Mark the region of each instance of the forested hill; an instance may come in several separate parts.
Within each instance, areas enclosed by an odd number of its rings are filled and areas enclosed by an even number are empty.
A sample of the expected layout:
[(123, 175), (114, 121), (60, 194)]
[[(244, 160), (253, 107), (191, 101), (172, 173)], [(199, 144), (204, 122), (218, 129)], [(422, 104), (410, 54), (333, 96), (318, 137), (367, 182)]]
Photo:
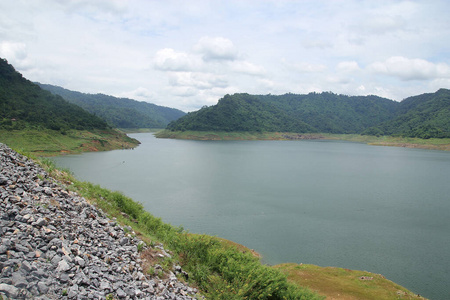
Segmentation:
[(450, 99), (449, 90), (442, 89), (435, 93), (408, 98), (401, 102), (391, 100), (375, 96), (351, 96), (339, 95), (328, 92), (322, 93), (311, 93), (306, 95), (288, 94), (278, 96), (272, 95), (257, 95), (241, 94), (227, 95), (214, 106), (205, 107), (198, 111), (190, 113), (168, 125), (167, 129), (174, 131), (196, 130), (201, 131), (256, 131), (275, 132), (279, 131), (304, 133), (311, 132), (334, 133), (361, 133), (377, 135), (398, 135), (427, 138), (432, 137), (450, 137), (450, 126), (449, 103)]
[(429, 93), (411, 97), (405, 99), (399, 103), (398, 113), (397, 117), (389, 121), (368, 129), (363, 133), (373, 135), (395, 135), (411, 137), (426, 138), (450, 138), (450, 90), (446, 89), (441, 89), (434, 93)]
[(276, 106), (267, 101), (261, 101), (257, 96), (246, 94), (235, 94), (231, 96), (227, 95), (219, 101), (217, 105), (209, 107), (205, 107), (196, 112), (190, 113), (174, 122), (170, 123), (167, 128), (172, 130), (176, 130), (223, 131), (273, 131), (296, 132), (317, 132), (315, 128), (296, 118), (285, 109)]
[(395, 116), (398, 102), (374, 96), (360, 97), (352, 97), (327, 93), (311, 93), (307, 95), (287, 94), (279, 96), (271, 95), (257, 95), (241, 94), (227, 95), (218, 101), (217, 105), (203, 108), (196, 112), (191, 113), (175, 122), (169, 124), (168, 129), (175, 130), (257, 131), (279, 131), (304, 133), (306, 132), (357, 133), (367, 128), (391, 119)]
[(54, 95), (49, 92), (42, 89), (37, 85), (26, 79), (19, 73), (4, 59), (0, 58), (0, 129), (23, 129), (44, 128), (63, 131), (69, 129), (87, 130), (96, 129), (105, 129), (109, 127), (105, 121), (87, 112), (78, 106), (65, 101), (61, 96)]
[(146, 102), (142, 102), (126, 98), (118, 98), (102, 94), (89, 94), (68, 90), (61, 87), (46, 84), (36, 83), (42, 88), (56, 94), (61, 96), (68, 101), (77, 105), (107, 121), (112, 126), (118, 128), (165, 128), (168, 123), (185, 115), (185, 113), (177, 109), (160, 106)]

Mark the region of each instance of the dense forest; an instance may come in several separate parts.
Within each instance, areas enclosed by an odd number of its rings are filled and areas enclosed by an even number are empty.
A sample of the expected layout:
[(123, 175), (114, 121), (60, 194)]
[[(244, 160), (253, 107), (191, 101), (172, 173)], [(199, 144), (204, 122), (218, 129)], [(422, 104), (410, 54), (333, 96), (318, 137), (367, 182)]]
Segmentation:
[(296, 132), (311, 132), (316, 130), (313, 127), (295, 118), (285, 111), (269, 103), (260, 100), (255, 96), (247, 94), (236, 94), (232, 96), (227, 95), (218, 102), (217, 106), (205, 107), (198, 111), (193, 113), (189, 113), (176, 121), (169, 124), (168, 128), (174, 130), (193, 130), (206, 131), (210, 130), (215, 131), (273, 131)]
[(107, 121), (110, 126), (117, 128), (165, 128), (168, 123), (185, 115), (185, 113), (177, 109), (160, 106), (146, 102), (142, 102), (126, 98), (117, 98), (112, 96), (101, 94), (89, 94), (68, 90), (61, 87), (46, 84), (36, 83), (42, 88), (49, 91), (54, 94), (62, 96), (66, 100), (83, 108), (89, 112), (98, 116)]
[(288, 94), (278, 96), (272, 95), (256, 95), (242, 94), (226, 95), (214, 106), (204, 107), (198, 111), (189, 113), (185, 116), (169, 124), (166, 128), (173, 131), (195, 130), (200, 131), (233, 131), (276, 132), (281, 131), (303, 133), (319, 132), (324, 133), (360, 133), (370, 135), (391, 135), (426, 138), (436, 137), (441, 138), (450, 136), (450, 90), (442, 89), (434, 93), (411, 97), (399, 102), (375, 96), (352, 96), (338, 95), (330, 92), (318, 93), (311, 93), (306, 95)]
[(42, 89), (37, 85), (26, 79), (19, 73), (4, 59), (0, 59), (0, 129), (14, 130), (47, 128), (53, 130), (64, 131), (70, 129), (86, 130), (95, 129), (105, 129), (109, 128), (108, 124), (103, 120), (98, 117), (87, 112), (80, 107), (70, 103), (65, 100), (60, 96), (54, 95), (49, 92)]
[(424, 138), (450, 138), (450, 90), (446, 89), (441, 89), (434, 93), (429, 93), (411, 97), (405, 99), (399, 103), (397, 116), (391, 120), (374, 127), (369, 128), (362, 133), (369, 135), (389, 135)]

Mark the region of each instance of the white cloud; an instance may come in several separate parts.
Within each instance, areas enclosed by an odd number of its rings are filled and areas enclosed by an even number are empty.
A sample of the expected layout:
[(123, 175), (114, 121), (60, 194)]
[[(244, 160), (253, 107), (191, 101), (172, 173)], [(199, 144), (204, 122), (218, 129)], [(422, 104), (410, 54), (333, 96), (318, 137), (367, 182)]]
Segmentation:
[(341, 72), (345, 72), (349, 73), (359, 71), (361, 70), (357, 62), (355, 61), (343, 61), (338, 63), (336, 69)]
[(195, 50), (203, 55), (204, 60), (208, 61), (209, 60), (234, 60), (238, 58), (238, 52), (231, 40), (221, 37), (206, 37), (201, 38), (194, 48)]
[(183, 86), (190, 87), (202, 90), (205, 89), (210, 89), (216, 87), (227, 87), (228, 83), (224, 76), (221, 76), (209, 73), (180, 72), (174, 72), (169, 75), (169, 81), (170, 85), (175, 86)]
[(170, 93), (177, 96), (186, 97), (196, 96), (198, 94), (198, 90), (192, 87), (186, 86), (174, 86), (170, 91)]
[(133, 99), (141, 101), (151, 101), (155, 96), (155, 94), (146, 88), (142, 87), (138, 87), (138, 88), (134, 90), (129, 92), (125, 92), (118, 94), (118, 97), (123, 97), (131, 99)]
[(377, 15), (368, 19), (366, 19), (362, 25), (362, 29), (374, 34), (380, 34), (391, 33), (395, 31), (404, 29), (406, 25), (405, 21), (400, 15), (396, 16)]
[(304, 40), (302, 43), (303, 47), (310, 49), (311, 49), (315, 48), (322, 49), (332, 48), (332, 44), (329, 41), (321, 40), (307, 39), (309, 40)]
[(289, 62), (285, 59), (282, 59), (282, 63), (289, 69), (297, 72), (304, 73), (311, 73), (324, 72), (327, 68), (328, 67), (324, 64), (316, 64), (304, 62)]
[(180, 52), (176, 52), (174, 49), (166, 48), (158, 51), (155, 56), (154, 60), (154, 64), (155, 68), (165, 71), (189, 71), (197, 69), (199, 67), (199, 63), (196, 58), (186, 53)]
[(375, 73), (388, 75), (397, 77), (403, 80), (426, 80), (438, 78), (446, 78), (450, 77), (450, 69), (449, 65), (442, 63), (436, 64), (423, 59), (417, 59), (419, 58), (411, 59), (400, 56), (389, 57), (386, 61), (372, 63), (368, 66), (368, 70)]
[(32, 64), (28, 58), (27, 49), (26, 45), (23, 43), (18, 43), (5, 41), (0, 43), (0, 57), (8, 59), (9, 64), (11, 64), (17, 69), (24, 70), (28, 70), (32, 68)]
[(231, 69), (236, 72), (249, 75), (256, 76), (264, 76), (266, 73), (265, 67), (257, 65), (251, 63), (247, 61), (233, 61), (231, 64)]

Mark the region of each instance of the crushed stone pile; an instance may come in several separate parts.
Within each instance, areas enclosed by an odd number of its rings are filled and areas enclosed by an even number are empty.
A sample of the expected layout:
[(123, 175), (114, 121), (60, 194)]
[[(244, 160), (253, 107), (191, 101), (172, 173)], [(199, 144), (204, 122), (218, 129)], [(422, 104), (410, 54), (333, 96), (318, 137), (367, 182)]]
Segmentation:
[[(130, 232), (131, 228), (123, 228), (114, 220), (109, 219), (98, 209), (79, 196), (51, 178), (43, 169), (27, 158), (15, 152), (5, 145), (0, 143), (0, 295), (5, 299), (178, 299), (196, 299), (197, 290), (178, 280), (176, 274), (188, 274), (176, 265), (165, 279), (144, 274), (138, 248), (148, 247)], [(162, 246), (158, 245), (160, 252), (167, 253)]]

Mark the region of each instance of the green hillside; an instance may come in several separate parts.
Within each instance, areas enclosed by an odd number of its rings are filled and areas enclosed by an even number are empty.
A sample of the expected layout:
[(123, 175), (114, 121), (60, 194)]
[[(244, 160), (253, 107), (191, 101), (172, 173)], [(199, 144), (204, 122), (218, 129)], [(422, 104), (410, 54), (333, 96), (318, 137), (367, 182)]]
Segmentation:
[(56, 86), (46, 84), (36, 83), (42, 88), (49, 91), (54, 94), (62, 96), (66, 100), (83, 108), (89, 112), (98, 116), (105, 120), (112, 126), (118, 128), (165, 128), (168, 123), (185, 115), (185, 113), (177, 109), (160, 106), (146, 102), (142, 102), (126, 98), (118, 98), (102, 94), (89, 94), (73, 91)]
[(301, 132), (314, 132), (317, 130), (300, 120), (296, 119), (284, 110), (277, 107), (266, 101), (262, 101), (256, 96), (245, 94), (236, 94), (231, 96), (227, 95), (218, 101), (217, 105), (209, 107), (205, 107), (195, 113), (190, 113), (176, 121), (169, 124), (167, 129), (181, 131), (189, 130), (206, 131), (255, 131), (259, 132), (270, 131)]
[(423, 138), (450, 138), (450, 90), (446, 89), (441, 89), (434, 93), (429, 93), (407, 98), (400, 102), (399, 107), (399, 113), (397, 117), (389, 121), (365, 131), (366, 134), (378, 134), (399, 136)]
[(96, 151), (135, 147), (140, 143), (136, 140), (130, 138), (123, 133), (111, 128), (105, 121), (74, 104), (69, 103), (60, 96), (51, 93), (42, 89), (37, 85), (26, 79), (19, 73), (4, 59), (0, 59), (0, 142), (22, 151), (34, 153), (40, 155), (51, 155), (63, 152), (70, 153), (86, 151)]
[(198, 111), (190, 113), (168, 125), (167, 129), (173, 131), (197, 131), (278, 132), (352, 134), (385, 135), (392, 135), (425, 138), (437, 138), (450, 137), (450, 91), (442, 89), (435, 93), (408, 98), (401, 102), (394, 101), (376, 96), (353, 96), (339, 95), (328, 92), (303, 95), (290, 94), (280, 95), (257, 95), (241, 94), (227, 95), (215, 105), (210, 107), (205, 107)]
[(257, 97), (263, 101), (267, 101), (284, 110), (296, 119), (300, 119), (313, 127), (316, 131), (326, 133), (358, 133), (369, 126), (383, 122), (392, 118), (396, 112), (397, 102), (375, 96), (353, 96), (339, 95), (328, 92), (322, 93), (312, 93), (305, 95), (287, 94), (279, 96), (268, 95)]
[(99, 118), (87, 112), (78, 106), (69, 103), (60, 96), (54, 95), (47, 91), (42, 90), (39, 86), (26, 79), (19, 73), (4, 59), (0, 59), (0, 129), (18, 129), (43, 128), (62, 131), (70, 129), (84, 130), (97, 129), (105, 129), (109, 128), (106, 122)]

